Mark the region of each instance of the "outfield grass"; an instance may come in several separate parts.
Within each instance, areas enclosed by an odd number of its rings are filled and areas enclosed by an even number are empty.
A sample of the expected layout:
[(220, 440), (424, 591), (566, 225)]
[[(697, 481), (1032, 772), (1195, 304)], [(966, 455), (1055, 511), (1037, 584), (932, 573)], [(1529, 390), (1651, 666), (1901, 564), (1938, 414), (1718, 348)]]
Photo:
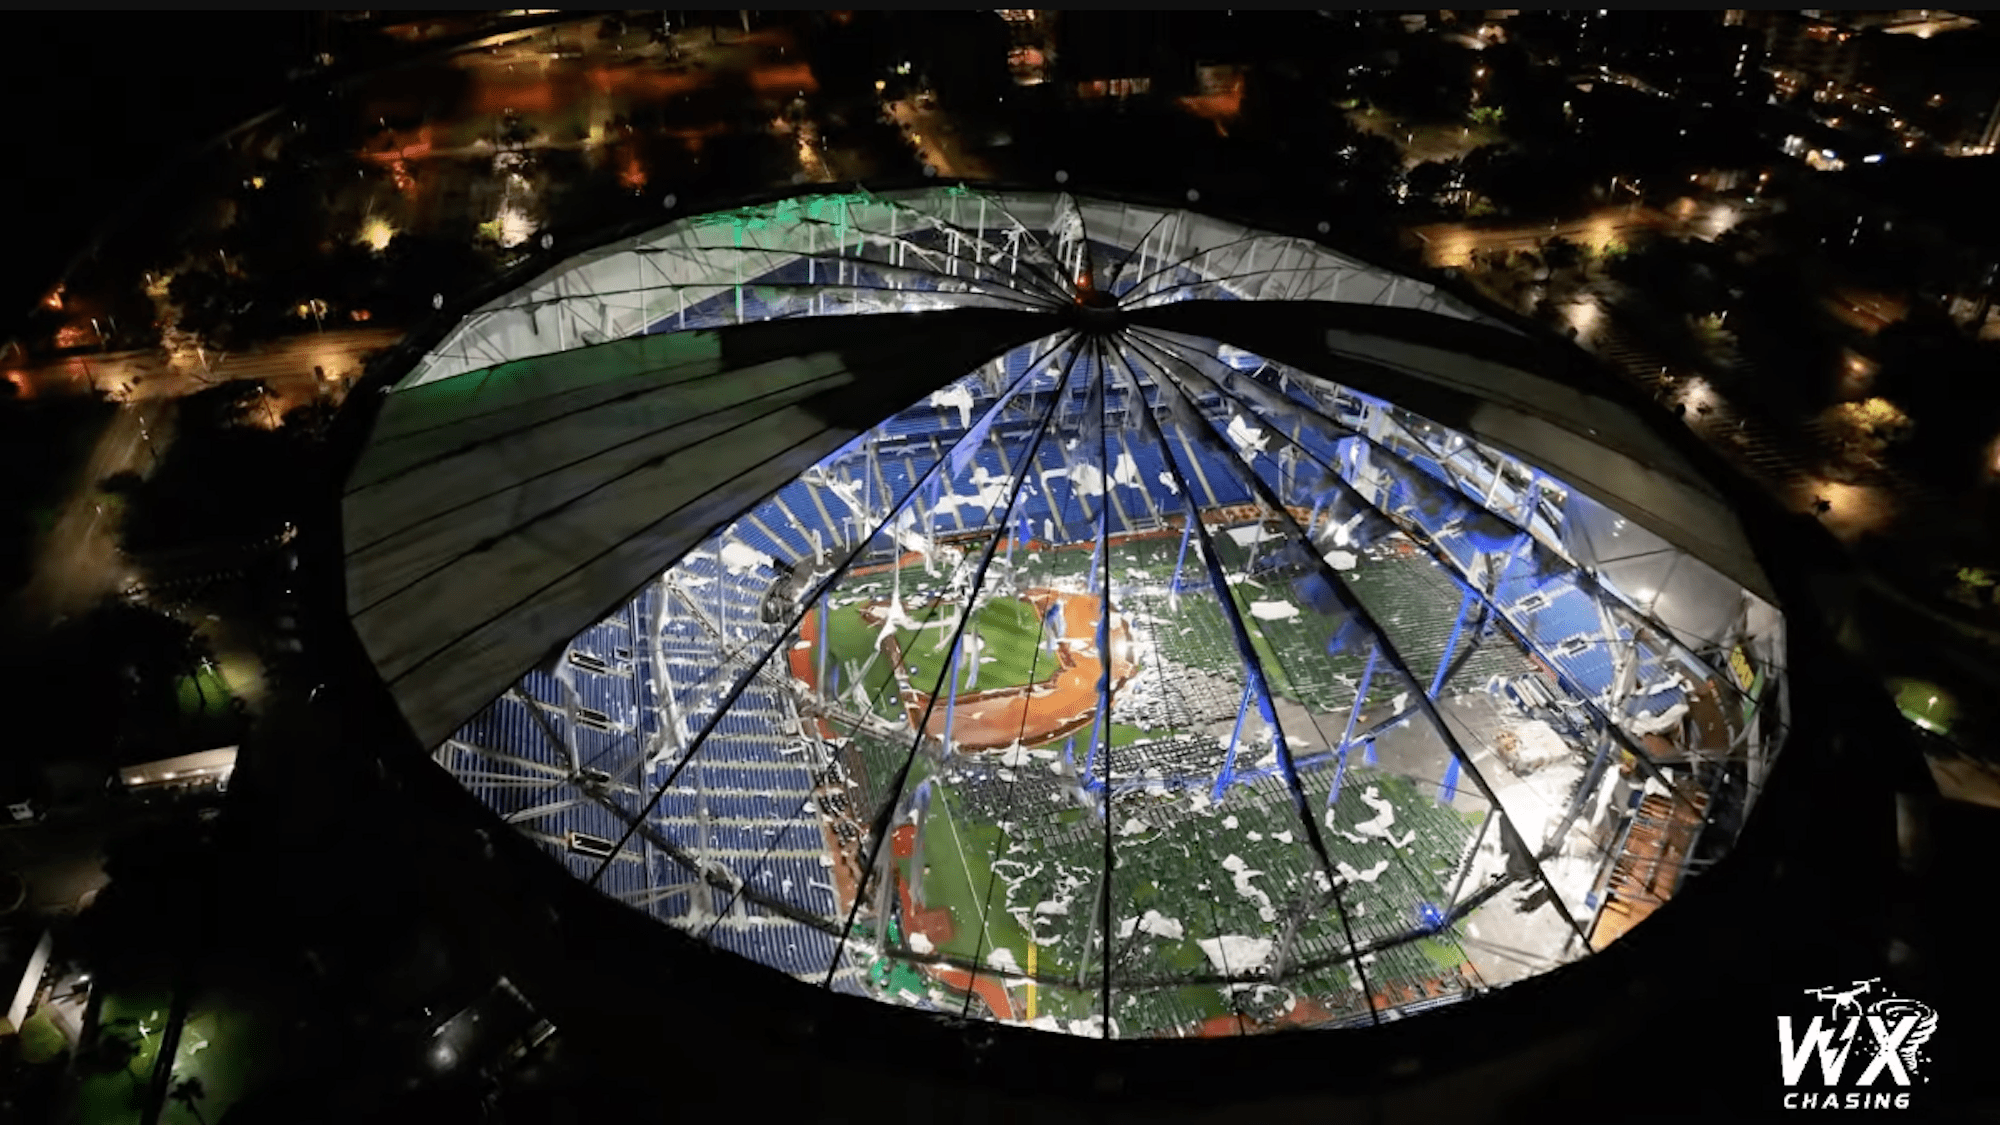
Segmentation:
[[(1053, 1017), (1064, 1022), (1085, 1019), (1097, 1013), (1099, 994), (1095, 989), (1083, 989), (1043, 984), (1037, 986), (1037, 998), (1036, 1007), (1038, 1017)], [(1046, 974), (1049, 970), (1043, 965), (1038, 974)]]
[[(1237, 606), (1256, 655), (1268, 681), (1269, 688), (1277, 695), (1295, 702), (1306, 703), (1294, 687), (1278, 654), (1264, 634), (1263, 624), (1251, 612), (1251, 597), (1240, 588), (1232, 587), (1231, 594)], [(1291, 601), (1289, 593), (1274, 595), (1278, 600)], [(1267, 594), (1255, 600), (1272, 600), (1272, 595)]]
[[(1003, 834), (997, 826), (965, 821), (952, 806), (948, 791), (939, 788), (925, 826), (925, 852), (930, 869), (923, 882), (926, 906), (950, 909), (954, 920), (954, 936), (940, 945), (940, 951), (984, 963), (994, 949), (1007, 949), (1021, 967), (1027, 965), (1028, 934), (1004, 908), (1004, 886), (992, 876), (990, 857), (1006, 854)], [(985, 918), (985, 934), (981, 934), (981, 917)], [(990, 890), (993, 902), (986, 901)]]
[(828, 654), (828, 667), (838, 667), (848, 662), (859, 665), (875, 652), (876, 629), (862, 620), (860, 604), (831, 609), (827, 614), (826, 635), (820, 638), (820, 645), (831, 645)]
[(1109, 733), (1109, 743), (1114, 748), (1128, 746), (1155, 736), (1154, 734), (1137, 727), (1126, 724), (1112, 723)]
[[(984, 642), (975, 683), (973, 667), (961, 657), (957, 678), (960, 693), (1022, 686), (1047, 681), (1060, 669), (1054, 654), (1039, 648), (1041, 632), (1038, 616), (1031, 605), (1017, 598), (997, 598), (977, 609), (971, 627)], [(939, 681), (941, 668), (951, 660), (951, 653), (936, 651), (940, 643), (950, 639), (952, 625), (934, 629), (897, 631), (896, 638), (904, 653), (905, 666), (922, 670), (911, 678), (920, 687)], [(947, 613), (939, 615), (948, 621), (953, 620)]]
[(1210, 970), (1209, 962), (1194, 940), (1186, 940), (1175, 942), (1161, 940), (1160, 949), (1164, 958), (1174, 969), (1190, 973)]
[[(926, 824), (925, 852), (930, 870), (924, 881), (924, 896), (927, 907), (950, 909), (954, 922), (954, 937), (939, 944), (939, 951), (986, 965), (995, 949), (1007, 949), (1024, 971), (1030, 963), (1027, 953), (1032, 939), (1005, 908), (1005, 884), (993, 877), (989, 859), (1005, 853), (1006, 837), (996, 826), (965, 822), (951, 806), (948, 792), (940, 789)], [(1044, 985), (1036, 988), (1036, 1014), (1067, 1021), (1085, 1018), (1096, 1012), (1098, 996), (1096, 991)], [(1073, 976), (1077, 968), (1067, 955), (1073, 951), (1045, 945), (1036, 952), (1036, 975), (1056, 979)], [(982, 937), (982, 910), (985, 924)]]
[[(832, 643), (825, 662), (829, 673), (839, 668), (844, 678), (850, 665), (856, 671), (868, 665), (870, 658), (876, 655), (875, 642), (878, 631), (862, 619), (860, 605), (831, 609), (827, 619), (827, 635), (820, 644)], [(904, 718), (886, 660), (877, 660), (867, 677), (876, 713), (895, 720)], [(843, 678), (837, 693), (842, 700), (851, 699), (851, 684)], [(816, 686), (824, 693), (824, 684)]]
[(1218, 1016), (1235, 1014), (1236, 1010), (1221, 989), (1208, 985), (1194, 985), (1176, 989), (1169, 995), (1179, 1009), (1193, 1018), (1203, 1020)]
[[(984, 644), (976, 674), (973, 665), (961, 659), (957, 677), (959, 692), (1015, 687), (1046, 681), (1059, 669), (1054, 655), (1040, 648), (1041, 632), (1039, 618), (1032, 606), (1019, 598), (996, 598), (979, 607), (971, 624)], [(879, 629), (867, 623), (858, 604), (831, 610), (827, 617), (828, 667), (860, 666), (875, 654)], [(951, 660), (951, 653), (935, 651), (950, 635), (951, 623), (922, 631), (898, 629), (894, 635), (904, 652), (905, 666), (920, 669), (912, 678), (914, 685), (925, 686), (939, 681), (941, 668)], [(941, 607), (935, 619), (952, 623), (952, 607)], [(929, 614), (926, 608), (909, 606), (910, 614), (922, 621)]]

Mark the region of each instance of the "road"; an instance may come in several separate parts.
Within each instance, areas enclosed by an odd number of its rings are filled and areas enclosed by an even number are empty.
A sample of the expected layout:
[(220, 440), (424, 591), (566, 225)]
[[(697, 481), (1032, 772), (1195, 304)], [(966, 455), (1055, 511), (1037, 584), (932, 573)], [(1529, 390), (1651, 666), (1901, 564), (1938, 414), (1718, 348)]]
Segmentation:
[(1832, 291), (1825, 301), (1826, 308), (1835, 316), (1850, 326), (1872, 333), (1900, 320), (1908, 313), (1907, 302), (1888, 294), (1876, 293), (1849, 287), (1843, 287)]
[(100, 387), (121, 403), (175, 398), (228, 381), (262, 379), (294, 406), (316, 393), (314, 368), (318, 368), (334, 381), (359, 375), (369, 357), (397, 342), (404, 334), (400, 328), (337, 328), (300, 335), (232, 353), (211, 353), (187, 347), (170, 350), (162, 348), (72, 356), (46, 365), (9, 372), (34, 395), (82, 394)]
[(1403, 168), (1407, 170), (1425, 162), (1442, 162), (1458, 158), (1483, 145), (1504, 140), (1502, 133), (1491, 125), (1407, 125), (1388, 114), (1373, 110), (1357, 109), (1346, 113), (1347, 120), (1359, 129), (1387, 138), (1396, 144), (1403, 154)]
[(828, 152), (818, 125), (810, 120), (802, 120), (795, 125), (787, 123), (778, 128), (778, 132), (790, 140), (799, 160), (800, 170), (799, 174), (803, 182), (832, 183), (838, 179), (834, 167), (828, 160)]
[(1558, 223), (1469, 224), (1463, 222), (1443, 223), (1411, 228), (1423, 244), (1426, 262), (1435, 267), (1464, 267), (1475, 251), (1536, 251), (1544, 240), (1558, 236), (1597, 251), (1613, 243), (1630, 244), (1642, 235), (1656, 234), (1712, 240), (1742, 220), (1745, 208), (1728, 200), (1702, 203), (1684, 198), (1665, 210), (1631, 204), (1605, 207), (1589, 215)]
[(170, 441), (172, 412), (164, 398), (130, 403), (119, 410), (94, 446), (73, 491), (39, 546), (32, 578), (15, 596), (16, 619), (35, 629), (49, 627), (65, 617), (86, 612), (102, 598), (117, 591), (135, 575), (118, 547), (116, 518), (107, 508), (97, 486), (103, 479), (121, 471), (148, 472), (153, 456)]
[(925, 107), (910, 99), (884, 100), (884, 109), (892, 120), (901, 127), (924, 166), (935, 169), (939, 177), (976, 180), (993, 178), (993, 170), (982, 158), (969, 152), (946, 115), (935, 107)]

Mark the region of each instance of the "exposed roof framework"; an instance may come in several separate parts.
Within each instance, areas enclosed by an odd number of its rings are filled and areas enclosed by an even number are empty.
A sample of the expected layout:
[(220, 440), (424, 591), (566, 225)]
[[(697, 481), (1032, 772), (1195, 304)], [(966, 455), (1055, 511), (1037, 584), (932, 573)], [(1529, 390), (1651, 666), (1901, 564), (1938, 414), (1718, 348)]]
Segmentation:
[(1647, 424), (1620, 405), (1537, 371), (1527, 339), (1443, 293), (1326, 250), (1189, 213), (1084, 198), (943, 190), (813, 198), (683, 221), (581, 256), (469, 316), (392, 393), (346, 496), (350, 612), (417, 734), (471, 790), (605, 891), (718, 945), (831, 988), (1083, 1034), (1170, 1035), (1378, 1019), (1521, 978), (1601, 947), (1728, 847), (1784, 736), (1783, 624), (1733, 512)]

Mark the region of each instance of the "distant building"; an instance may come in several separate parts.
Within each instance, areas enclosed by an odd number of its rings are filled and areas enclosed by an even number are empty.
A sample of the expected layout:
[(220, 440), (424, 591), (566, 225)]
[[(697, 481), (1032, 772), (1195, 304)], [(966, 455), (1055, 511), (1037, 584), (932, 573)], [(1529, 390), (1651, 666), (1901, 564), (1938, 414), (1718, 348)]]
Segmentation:
[(1054, 26), (1055, 72), (1067, 91), (1080, 98), (1125, 97), (1150, 94), (1167, 97), (1196, 95), (1196, 66), (1237, 62), (1229, 18), (1219, 13), (1185, 17), (1154, 11), (1106, 11), (1063, 11)]
[(1804, 13), (1761, 12), (1752, 14), (1753, 25), (1763, 32), (1763, 46), (1781, 93), (1791, 96), (1803, 91), (1842, 89), (1855, 83), (1861, 72), (1863, 50), (1854, 40), (1860, 32)]
[(1008, 68), (1016, 84), (1022, 86), (1036, 86), (1048, 81), (1056, 52), (1052, 41), (1056, 14), (1052, 11), (1025, 9), (1002, 9), (997, 12), (1007, 27), (1010, 38)]
[(119, 771), (120, 782), (128, 792), (143, 795), (177, 795), (206, 792), (225, 792), (236, 765), (238, 747), (228, 746), (126, 767)]

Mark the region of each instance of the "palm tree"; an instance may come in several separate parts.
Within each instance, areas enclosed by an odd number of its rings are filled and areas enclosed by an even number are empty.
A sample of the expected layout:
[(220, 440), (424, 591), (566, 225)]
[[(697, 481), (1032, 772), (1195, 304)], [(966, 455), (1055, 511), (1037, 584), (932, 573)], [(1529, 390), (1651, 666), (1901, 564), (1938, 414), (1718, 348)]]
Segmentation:
[(191, 1076), (176, 1083), (171, 1089), (169, 1095), (172, 1099), (179, 1102), (191, 1113), (201, 1125), (206, 1125), (206, 1119), (196, 1104), (207, 1096), (201, 1078)]

